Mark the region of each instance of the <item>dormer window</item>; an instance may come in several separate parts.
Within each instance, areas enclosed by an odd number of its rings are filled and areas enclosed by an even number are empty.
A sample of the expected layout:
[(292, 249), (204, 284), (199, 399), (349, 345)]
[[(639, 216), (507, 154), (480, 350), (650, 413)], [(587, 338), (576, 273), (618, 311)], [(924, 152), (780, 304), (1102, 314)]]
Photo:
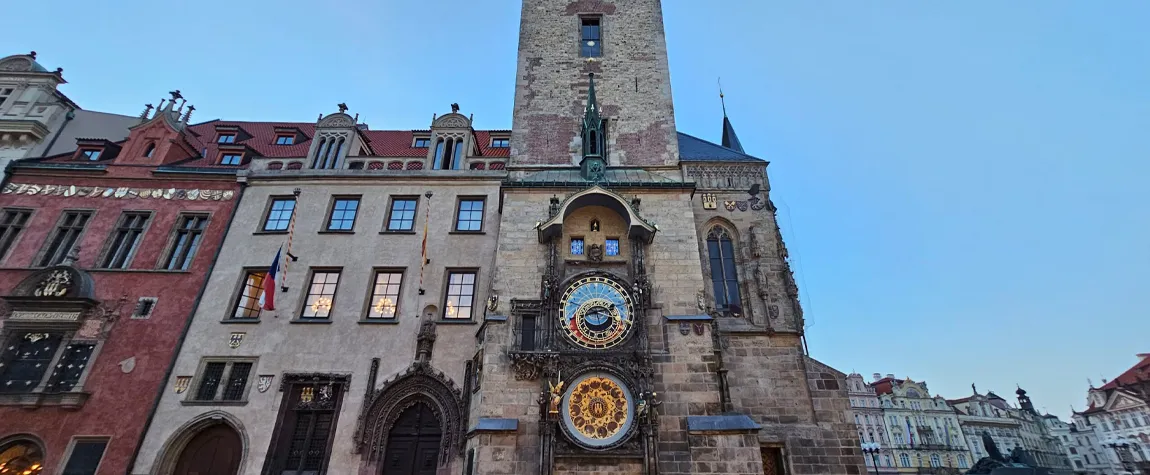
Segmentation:
[(95, 161), (99, 160), (101, 155), (102, 155), (103, 149), (87, 148), (89, 149), (79, 149), (79, 158), (84, 160)]
[(275, 145), (295, 145), (295, 138), (296, 138), (294, 134), (276, 134)]
[(413, 142), (413, 148), (428, 148), (430, 145), (430, 139), (427, 137), (416, 137)]
[(143, 155), (144, 157), (151, 158), (153, 155), (156, 147), (154, 143), (149, 143), (146, 147), (144, 152)]
[(236, 137), (236, 133), (220, 133), (217, 138), (217, 143), (224, 144), (230, 144), (235, 143)]
[(6, 101), (13, 93), (14, 89), (12, 88), (0, 88), (0, 106), (2, 106)]
[(452, 169), (457, 170), (462, 168), (463, 158), (463, 138), (441, 138), (437, 140), (437, 145), (434, 158), (433, 169)]
[(509, 138), (492, 138), (491, 143), (491, 148), (509, 148)]
[(239, 153), (225, 152), (221, 153), (220, 160), (220, 165), (239, 165), (242, 163), (243, 155)]

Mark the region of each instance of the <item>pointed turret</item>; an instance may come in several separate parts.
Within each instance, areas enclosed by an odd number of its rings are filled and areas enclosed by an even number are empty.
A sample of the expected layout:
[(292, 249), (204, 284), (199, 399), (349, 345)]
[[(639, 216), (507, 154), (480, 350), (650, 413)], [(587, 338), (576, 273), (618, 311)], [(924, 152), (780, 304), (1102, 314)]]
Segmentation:
[(606, 156), (606, 140), (603, 121), (596, 97), (593, 72), (589, 76), (588, 102), (586, 108), (581, 130), (582, 142), (582, 159), (580, 165), (582, 177), (589, 181), (602, 181), (605, 172)]
[(728, 117), (725, 107), (725, 96), (720, 88), (720, 97), (722, 104), (724, 117), (723, 118), (723, 128), (721, 144), (723, 146), (741, 153), (745, 153), (731, 122)]

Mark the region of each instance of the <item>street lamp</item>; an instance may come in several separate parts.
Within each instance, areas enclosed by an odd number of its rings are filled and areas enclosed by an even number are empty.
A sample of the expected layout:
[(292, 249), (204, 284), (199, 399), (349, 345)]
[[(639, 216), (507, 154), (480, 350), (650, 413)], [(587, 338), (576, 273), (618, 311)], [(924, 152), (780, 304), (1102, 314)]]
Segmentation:
[(879, 443), (875, 442), (865, 442), (861, 444), (864, 454), (870, 455), (875, 469), (875, 473), (878, 474), (878, 460), (877, 456), (881, 451), (881, 447)]

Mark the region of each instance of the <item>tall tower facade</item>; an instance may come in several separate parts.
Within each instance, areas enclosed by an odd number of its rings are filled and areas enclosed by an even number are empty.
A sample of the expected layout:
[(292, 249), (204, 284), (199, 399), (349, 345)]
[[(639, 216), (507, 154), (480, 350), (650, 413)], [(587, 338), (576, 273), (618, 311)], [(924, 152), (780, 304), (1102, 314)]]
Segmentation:
[(580, 147), (580, 122), (584, 115), (590, 74), (596, 74), (598, 99), (603, 106), (603, 115), (607, 119), (609, 164), (648, 167), (675, 166), (679, 159), (661, 5), (658, 0), (581, 1), (524, 0), (522, 10), (513, 123), (512, 152), (514, 165), (570, 165), (578, 163)]
[(509, 174), (501, 186), (499, 235), (486, 316), (478, 331), (468, 415), (469, 437), (464, 447), (466, 473), (537, 473), (545, 475), (584, 473), (661, 474), (863, 473), (863, 460), (853, 425), (847, 421), (846, 376), (808, 357), (803, 350), (803, 319), (796, 288), (769, 196), (765, 161), (746, 154), (725, 116), (721, 145), (676, 131), (660, 0), (523, 0)]

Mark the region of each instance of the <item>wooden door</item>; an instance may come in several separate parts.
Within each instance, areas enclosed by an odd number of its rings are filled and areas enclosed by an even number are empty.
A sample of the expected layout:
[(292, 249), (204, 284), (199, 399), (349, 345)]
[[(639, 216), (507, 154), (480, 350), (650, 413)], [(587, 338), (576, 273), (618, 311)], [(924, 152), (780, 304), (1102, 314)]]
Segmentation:
[(435, 475), (438, 465), (440, 444), (442, 435), (439, 420), (426, 404), (416, 404), (403, 413), (389, 433), (384, 461), (383, 475)]
[(761, 447), (761, 455), (764, 475), (785, 475), (786, 473), (782, 455), (782, 450), (777, 447)]
[(176, 466), (175, 475), (234, 475), (238, 473), (242, 449), (242, 445), (238, 434), (227, 425), (219, 424), (203, 430), (190, 441), (184, 449)]

